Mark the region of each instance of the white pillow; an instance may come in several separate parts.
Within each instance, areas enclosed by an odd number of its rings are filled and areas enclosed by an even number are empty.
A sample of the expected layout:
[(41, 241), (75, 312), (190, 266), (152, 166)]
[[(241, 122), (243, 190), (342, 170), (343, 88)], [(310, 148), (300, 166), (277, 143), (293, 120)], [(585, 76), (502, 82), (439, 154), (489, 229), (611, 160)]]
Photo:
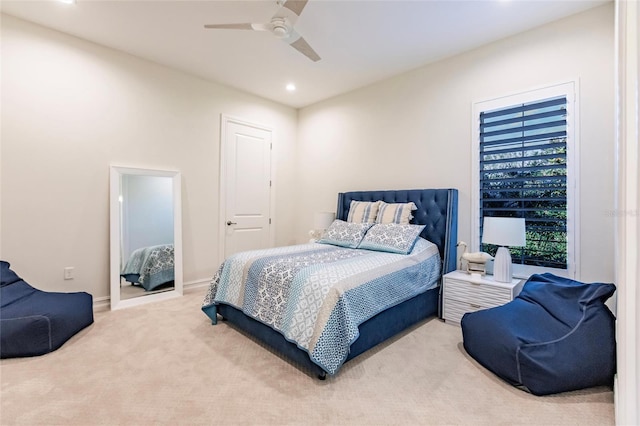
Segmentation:
[(389, 203), (381, 202), (375, 222), (382, 224), (388, 223), (405, 224), (409, 224), (411, 219), (413, 218), (412, 211), (417, 209), (416, 205), (412, 202), (404, 203)]
[(358, 201), (352, 200), (350, 204), (349, 213), (348, 212), (347, 222), (364, 223), (371, 223), (375, 222), (378, 212), (381, 201), (370, 202)]

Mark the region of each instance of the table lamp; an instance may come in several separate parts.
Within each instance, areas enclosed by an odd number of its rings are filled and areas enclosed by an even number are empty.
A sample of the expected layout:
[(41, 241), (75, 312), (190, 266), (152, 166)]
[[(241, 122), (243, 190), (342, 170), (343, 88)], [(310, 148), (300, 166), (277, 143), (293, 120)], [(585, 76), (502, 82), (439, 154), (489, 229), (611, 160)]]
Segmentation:
[(512, 279), (512, 259), (508, 247), (521, 247), (526, 245), (525, 222), (525, 218), (485, 217), (484, 216), (482, 239), (483, 244), (493, 244), (499, 246), (495, 257), (494, 266), (494, 279), (498, 282), (510, 283)]

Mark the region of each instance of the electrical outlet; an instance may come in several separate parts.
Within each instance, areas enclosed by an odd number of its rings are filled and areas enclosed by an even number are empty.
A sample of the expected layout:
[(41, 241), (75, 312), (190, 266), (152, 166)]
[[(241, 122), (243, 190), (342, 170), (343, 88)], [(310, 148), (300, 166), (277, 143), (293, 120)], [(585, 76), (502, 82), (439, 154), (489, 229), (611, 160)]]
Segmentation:
[(65, 267), (64, 270), (64, 278), (65, 280), (69, 280), (74, 279), (74, 267)]

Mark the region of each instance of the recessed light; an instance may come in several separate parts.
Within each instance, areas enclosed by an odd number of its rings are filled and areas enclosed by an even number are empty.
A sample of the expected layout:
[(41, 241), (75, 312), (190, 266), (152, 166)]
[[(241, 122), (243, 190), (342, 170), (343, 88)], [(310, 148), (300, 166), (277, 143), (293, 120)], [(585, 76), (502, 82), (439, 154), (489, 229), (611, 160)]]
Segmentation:
[(75, 4), (76, 2), (76, 0), (57, 0), (60, 2), (66, 4)]
[(286, 90), (290, 92), (292, 92), (296, 90), (296, 88), (295, 84), (291, 83), (290, 83), (286, 85)]

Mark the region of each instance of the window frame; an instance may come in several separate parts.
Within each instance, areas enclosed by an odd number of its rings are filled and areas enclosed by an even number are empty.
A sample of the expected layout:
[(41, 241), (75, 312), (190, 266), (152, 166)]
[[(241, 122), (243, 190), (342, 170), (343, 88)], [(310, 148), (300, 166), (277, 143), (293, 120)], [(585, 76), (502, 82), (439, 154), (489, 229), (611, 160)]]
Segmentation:
[(579, 145), (579, 126), (578, 79), (527, 90), (498, 97), (472, 102), (471, 128), (472, 132), (471, 143), (471, 228), (471, 243), (469, 249), (474, 252), (480, 249), (480, 112), (488, 111), (559, 96), (565, 96), (567, 101), (567, 139), (566, 143), (567, 149), (567, 269), (535, 266), (529, 265), (513, 264), (513, 276), (519, 278), (527, 278), (533, 274), (549, 272), (557, 275), (579, 280), (579, 231), (580, 227), (579, 202), (579, 157), (578, 153)]

